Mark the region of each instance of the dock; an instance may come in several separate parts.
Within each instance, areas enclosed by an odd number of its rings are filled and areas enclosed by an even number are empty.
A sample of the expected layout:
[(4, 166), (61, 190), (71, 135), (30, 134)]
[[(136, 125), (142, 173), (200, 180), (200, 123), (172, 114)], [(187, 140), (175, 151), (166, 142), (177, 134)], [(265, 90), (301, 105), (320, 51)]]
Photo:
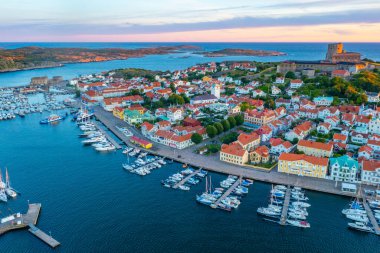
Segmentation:
[(280, 219), (280, 223), (281, 225), (285, 225), (286, 224), (286, 220), (289, 206), (290, 202), (291, 190), (290, 185), (288, 185), (286, 192), (284, 203), (282, 210), (281, 218)]
[(4, 218), (2, 220), (0, 224), (0, 235), (17, 229), (21, 229), (29, 227), (29, 232), (35, 235), (50, 246), (54, 248), (60, 244), (60, 243), (50, 236), (49, 236), (41, 230), (35, 226), (37, 223), (41, 208), (41, 203), (33, 203), (29, 204), (27, 213), (23, 214), (17, 213)]
[(172, 187), (175, 189), (176, 189), (180, 186), (187, 182), (188, 180), (194, 176), (199, 172), (202, 170), (200, 169), (196, 170), (194, 172), (187, 176)]
[(111, 137), (105, 130), (101, 128), (98, 122), (94, 122), (94, 123), (97, 128), (107, 139), (109, 141), (114, 145), (116, 149), (121, 149), (121, 147), (119, 143), (114, 140), (115, 139)]
[(223, 194), (218, 200), (214, 203), (216, 207), (220, 204), (220, 202), (231, 194), (233, 190), (235, 190), (236, 187), (241, 183), (242, 177), (241, 175), (237, 181), (236, 179), (236, 182), (225, 192)]
[(29, 224), (29, 228), (30, 227), (28, 231), (40, 239), (51, 247), (54, 248), (60, 245), (60, 243), (52, 237), (49, 235), (48, 235), (32, 224)]
[(368, 204), (366, 197), (364, 195), (363, 200), (363, 205), (366, 211), (370, 221), (373, 227), (374, 231), (374, 232), (376, 235), (380, 235), (380, 229), (378, 224), (376, 220), (372, 210)]

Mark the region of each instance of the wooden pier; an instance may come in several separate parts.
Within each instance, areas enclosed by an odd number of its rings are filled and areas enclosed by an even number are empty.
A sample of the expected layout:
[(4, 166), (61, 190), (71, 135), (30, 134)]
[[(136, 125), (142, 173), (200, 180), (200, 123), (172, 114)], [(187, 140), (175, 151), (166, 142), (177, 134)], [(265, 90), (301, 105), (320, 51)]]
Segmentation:
[(283, 205), (282, 212), (280, 220), (280, 224), (283, 225), (287, 224), (286, 223), (287, 215), (290, 202), (291, 190), (290, 185), (288, 185), (285, 196), (284, 204)]
[(60, 243), (52, 237), (49, 235), (48, 235), (32, 224), (29, 224), (29, 228), (30, 227), (28, 231), (30, 232), (37, 237), (47, 244), (51, 247), (54, 248), (60, 245)]
[(375, 234), (380, 235), (380, 231), (379, 224), (378, 224), (376, 219), (374, 215), (372, 210), (368, 204), (367, 200), (365, 196), (363, 196), (363, 205), (366, 211), (370, 221), (373, 227), (374, 231)]
[(201, 171), (201, 169), (197, 169), (199, 170), (195, 170), (194, 172), (187, 176), (179, 182), (173, 186), (174, 189), (178, 189), (177, 188), (185, 183), (191, 178)]
[(213, 206), (217, 207), (220, 203), (220, 202), (231, 194), (233, 190), (235, 190), (236, 187), (241, 183), (242, 177), (241, 175), (237, 181), (236, 179), (236, 182), (225, 192), (223, 194), (214, 204)]
[(21, 214), (19, 213), (11, 215), (7, 217), (3, 218), (4, 219), (8, 218), (8, 220), (3, 221), (0, 224), (0, 235), (5, 233), (16, 229), (20, 229), (30, 227), (29, 232), (30, 232), (38, 237), (50, 246), (54, 248), (60, 243), (50, 236), (47, 235), (42, 231), (35, 226), (37, 222), (40, 213), (41, 205), (40, 203), (32, 203), (34, 204), (29, 204), (27, 214)]
[(94, 122), (94, 123), (97, 128), (107, 139), (108, 140), (114, 145), (116, 149), (121, 149), (121, 148), (120, 144), (115, 141), (114, 138), (113, 138), (103, 129), (102, 129), (98, 123), (99, 122)]

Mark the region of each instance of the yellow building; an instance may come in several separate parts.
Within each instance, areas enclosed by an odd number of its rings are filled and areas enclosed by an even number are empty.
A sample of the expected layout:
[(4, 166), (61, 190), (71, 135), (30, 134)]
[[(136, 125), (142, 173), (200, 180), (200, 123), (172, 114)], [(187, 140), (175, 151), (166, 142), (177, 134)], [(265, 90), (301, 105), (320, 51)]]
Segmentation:
[(118, 118), (123, 120), (124, 118), (124, 108), (120, 107), (114, 107), (113, 111), (113, 115)]
[(278, 172), (293, 174), (301, 176), (304, 176), (320, 178), (325, 178), (328, 168), (328, 158), (319, 158), (312, 156), (297, 154), (286, 153), (282, 153), (278, 160)]
[(248, 161), (248, 151), (245, 150), (239, 143), (235, 142), (228, 145), (227, 144), (223, 144), (221, 148), (220, 155), (220, 160), (226, 162), (235, 164), (239, 165), (243, 165), (247, 163)]
[(204, 76), (202, 79), (203, 82), (208, 82), (212, 80), (212, 77), (208, 76)]
[(325, 143), (312, 141), (306, 140), (300, 140), (297, 145), (297, 149), (300, 151), (304, 152), (304, 154), (313, 156), (318, 157), (331, 157), (333, 154), (333, 144), (329, 143)]

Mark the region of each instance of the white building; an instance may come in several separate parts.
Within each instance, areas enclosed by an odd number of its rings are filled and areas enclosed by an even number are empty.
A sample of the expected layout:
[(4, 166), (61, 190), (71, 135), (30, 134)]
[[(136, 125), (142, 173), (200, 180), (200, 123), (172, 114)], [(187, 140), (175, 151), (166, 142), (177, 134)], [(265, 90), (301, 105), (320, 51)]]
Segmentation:
[(352, 182), (357, 182), (357, 175), (359, 168), (359, 163), (354, 159), (346, 155), (336, 158), (331, 158), (329, 159), (330, 169), (330, 179), (335, 181)]
[(220, 85), (218, 84), (213, 84), (211, 88), (211, 94), (215, 96), (216, 98), (220, 99)]
[(362, 165), (361, 181), (364, 183), (375, 185), (376, 185), (380, 184), (380, 161), (376, 160), (364, 160), (363, 159), (361, 167)]

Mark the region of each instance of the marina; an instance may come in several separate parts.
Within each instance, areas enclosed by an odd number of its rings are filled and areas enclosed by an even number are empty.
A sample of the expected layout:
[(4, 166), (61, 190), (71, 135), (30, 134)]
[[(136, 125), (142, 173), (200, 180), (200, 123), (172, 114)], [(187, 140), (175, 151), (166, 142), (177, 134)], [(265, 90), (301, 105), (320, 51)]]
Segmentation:
[(189, 179), (194, 177), (197, 173), (198, 173), (203, 169), (197, 169), (199, 170), (194, 170), (194, 172), (193, 172), (184, 178), (172, 187), (172, 188), (176, 189), (185, 184)]
[(121, 147), (119, 143), (113, 138), (103, 129), (102, 128), (99, 124), (99, 123), (95, 121), (93, 122), (97, 129), (105, 136), (108, 141), (112, 143), (112, 145), (114, 145), (116, 149), (121, 149)]
[(378, 222), (376, 219), (372, 210), (368, 204), (366, 196), (364, 196), (363, 199), (363, 205), (364, 207), (370, 222), (372, 225), (375, 234), (380, 235), (380, 230)]
[(227, 197), (235, 190), (237, 186), (241, 184), (242, 177), (241, 175), (237, 181), (236, 179), (236, 181), (232, 186), (228, 188), (228, 190), (224, 192), (222, 196), (218, 199), (217, 200), (214, 204), (216, 205), (214, 206), (219, 206), (222, 201)]
[(288, 185), (285, 196), (285, 198), (283, 206), (281, 215), (280, 222), (281, 225), (285, 225), (286, 223), (287, 216), (290, 202), (291, 193), (291, 189), (289, 185)]

